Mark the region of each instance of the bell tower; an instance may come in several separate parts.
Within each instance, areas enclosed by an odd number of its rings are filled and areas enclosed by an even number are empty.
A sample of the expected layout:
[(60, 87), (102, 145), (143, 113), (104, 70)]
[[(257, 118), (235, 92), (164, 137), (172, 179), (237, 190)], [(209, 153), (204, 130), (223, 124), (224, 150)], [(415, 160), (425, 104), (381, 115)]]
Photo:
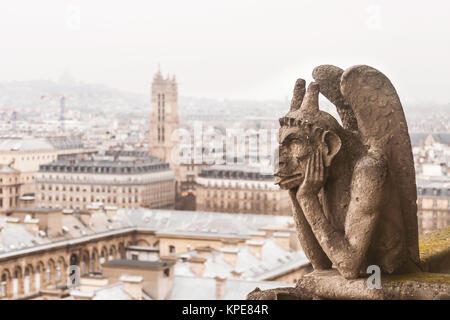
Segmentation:
[(151, 105), (149, 135), (149, 154), (165, 162), (168, 162), (174, 171), (176, 179), (178, 179), (178, 145), (179, 141), (178, 132), (179, 125), (178, 106), (178, 91), (175, 76), (163, 78), (159, 67), (157, 72), (154, 76), (151, 89)]

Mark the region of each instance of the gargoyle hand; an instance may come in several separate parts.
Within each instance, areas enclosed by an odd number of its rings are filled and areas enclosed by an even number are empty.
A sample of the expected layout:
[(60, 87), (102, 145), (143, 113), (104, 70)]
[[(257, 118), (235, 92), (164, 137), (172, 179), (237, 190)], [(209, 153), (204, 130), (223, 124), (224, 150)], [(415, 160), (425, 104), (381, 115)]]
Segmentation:
[(310, 156), (307, 163), (304, 181), (299, 188), (297, 193), (297, 197), (312, 195), (317, 195), (322, 188), (325, 182), (324, 166), (322, 154), (322, 150), (317, 150), (314, 154)]

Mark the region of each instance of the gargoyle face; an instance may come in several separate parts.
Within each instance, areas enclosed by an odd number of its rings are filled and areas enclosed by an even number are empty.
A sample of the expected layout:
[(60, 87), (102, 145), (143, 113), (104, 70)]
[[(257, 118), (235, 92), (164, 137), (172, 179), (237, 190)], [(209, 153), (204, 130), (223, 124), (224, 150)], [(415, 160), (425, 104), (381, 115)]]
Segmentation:
[(275, 184), (279, 185), (281, 189), (291, 189), (297, 187), (302, 183), (305, 176), (307, 162), (309, 157), (317, 147), (313, 141), (310, 141), (308, 137), (298, 128), (291, 128), (281, 127), (279, 133), (279, 144), (278, 157), (279, 155), (278, 167), (275, 174)]

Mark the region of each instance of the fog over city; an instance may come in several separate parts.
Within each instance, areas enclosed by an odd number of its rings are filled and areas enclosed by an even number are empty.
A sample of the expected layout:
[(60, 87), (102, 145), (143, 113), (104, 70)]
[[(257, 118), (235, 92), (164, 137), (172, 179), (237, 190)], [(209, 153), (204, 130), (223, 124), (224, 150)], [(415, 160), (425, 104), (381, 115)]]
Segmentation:
[[(450, 296), (450, 68), (450, 1), (324, 0), (188, 0), (94, 0), (0, 0), (0, 304), (2, 300), (150, 300), (142, 313), (162, 314), (168, 319), (208, 317), (264, 315), (264, 319), (282, 319), (266, 300), (390, 300), (448, 300)], [(218, 307), (204, 300), (244, 300)], [(156, 300), (182, 300), (160, 309)], [(280, 305), (280, 310), (295, 314), (306, 305), (295, 304), (293, 312)], [(118, 307), (98, 309), (117, 311)]]
[(405, 103), (434, 102), (446, 105), (450, 99), (450, 94), (445, 81), (450, 71), (450, 66), (447, 62), (450, 53), (448, 12), (450, 5), (449, 1), (408, 1), (407, 8), (404, 2), (382, 1), (347, 1), (344, 7), (337, 1), (285, 1), (281, 2), (248, 0), (240, 1), (208, 1), (204, 0), (182, 1), (88, 1), (64, 0), (20, 1), (5, 0), (0, 3), (1, 65), (0, 81), (44, 79), (56, 79), (67, 69), (81, 82), (102, 84), (123, 90), (148, 94), (152, 76), (160, 63), (163, 73), (176, 74), (180, 85), (180, 95), (224, 99), (284, 100), (290, 96), (295, 78), (303, 77), (310, 81), (312, 66), (329, 63), (345, 68), (356, 63), (368, 64), (384, 71), (393, 82)]

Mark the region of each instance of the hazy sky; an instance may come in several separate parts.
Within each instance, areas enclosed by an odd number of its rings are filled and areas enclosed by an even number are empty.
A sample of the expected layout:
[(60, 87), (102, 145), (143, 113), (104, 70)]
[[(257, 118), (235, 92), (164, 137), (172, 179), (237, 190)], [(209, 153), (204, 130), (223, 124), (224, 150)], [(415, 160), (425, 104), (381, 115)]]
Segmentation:
[(160, 62), (163, 73), (177, 74), (180, 95), (222, 98), (266, 99), (284, 99), (290, 95), (296, 78), (301, 77), (309, 80), (313, 66), (330, 62), (343, 68), (356, 64), (367, 64), (379, 69), (389, 76), (404, 102), (431, 101), (450, 103), (450, 1), (390, 1), (370, 0), (339, 1), (273, 0), (166, 0), (162, 1), (62, 0), (0, 0), (0, 81), (40, 79), (57, 79), (66, 68), (80, 81), (98, 83), (135, 92), (148, 93), (152, 77)]

